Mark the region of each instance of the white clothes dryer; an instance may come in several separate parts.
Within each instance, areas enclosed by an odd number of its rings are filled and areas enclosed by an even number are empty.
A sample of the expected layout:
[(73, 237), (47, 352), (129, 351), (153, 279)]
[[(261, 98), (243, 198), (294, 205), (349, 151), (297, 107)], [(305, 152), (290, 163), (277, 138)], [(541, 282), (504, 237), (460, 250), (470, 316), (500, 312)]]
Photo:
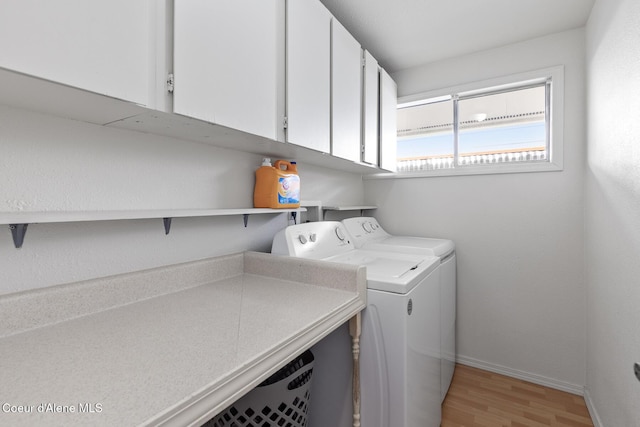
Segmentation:
[[(363, 311), (360, 360), (361, 364), (361, 418), (363, 427), (438, 427), (441, 419), (440, 382), (440, 317), (439, 312), (440, 266), (438, 257), (419, 254), (410, 255), (398, 253), (356, 249), (342, 224), (337, 221), (322, 221), (289, 226), (277, 233), (273, 240), (272, 253), (276, 254), (367, 266), (367, 308)], [(345, 370), (331, 363), (326, 363), (324, 371), (317, 370), (314, 366), (314, 376), (329, 377)], [(322, 398), (322, 394), (314, 393), (312, 400)], [(333, 389), (332, 394), (341, 392)], [(344, 363), (337, 359), (335, 363)]]
[(441, 286), (440, 294), (441, 298), (440, 314), (441, 318), (441, 400), (443, 401), (450, 386), (455, 367), (456, 349), (456, 337), (455, 333), (456, 325), (456, 260), (455, 245), (451, 240), (406, 236), (395, 236), (387, 233), (374, 217), (355, 217), (343, 220), (342, 222), (356, 248), (414, 254), (419, 254), (435, 256), (440, 259), (441, 266), (440, 270)]

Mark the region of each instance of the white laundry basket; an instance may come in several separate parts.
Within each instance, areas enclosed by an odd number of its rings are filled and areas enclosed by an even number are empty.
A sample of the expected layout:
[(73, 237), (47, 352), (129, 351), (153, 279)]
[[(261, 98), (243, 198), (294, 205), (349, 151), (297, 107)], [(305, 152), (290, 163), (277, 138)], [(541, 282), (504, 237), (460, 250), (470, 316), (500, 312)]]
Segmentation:
[(258, 386), (215, 417), (203, 425), (203, 427), (306, 427), (313, 367), (314, 357), (311, 351), (307, 350)]

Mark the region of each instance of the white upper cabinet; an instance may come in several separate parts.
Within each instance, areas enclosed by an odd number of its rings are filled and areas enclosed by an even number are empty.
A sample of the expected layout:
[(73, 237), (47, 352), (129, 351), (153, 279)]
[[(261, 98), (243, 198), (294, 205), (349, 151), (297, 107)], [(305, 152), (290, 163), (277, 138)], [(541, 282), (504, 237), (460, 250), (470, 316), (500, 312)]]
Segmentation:
[[(0, 103), (90, 123), (191, 140), (252, 153), (289, 158), (316, 165), (364, 173), (375, 173), (379, 160), (379, 98), (378, 65), (367, 51), (364, 73), (361, 46), (318, 0), (18, 0), (0, 0)], [(385, 96), (395, 109), (395, 92), (388, 91)], [(173, 93), (166, 81), (173, 74)], [(390, 151), (391, 143), (385, 142), (385, 150)], [(389, 121), (388, 128), (396, 126)]]
[(284, 100), (284, 0), (190, 0), (175, 2), (174, 29), (174, 112), (184, 115), (276, 140), (283, 140)]
[(380, 160), (380, 167), (385, 170), (396, 171), (397, 121), (397, 88), (396, 84), (385, 70), (380, 69), (380, 147), (381, 151)]
[(363, 119), (362, 123), (363, 135), (363, 148), (362, 161), (377, 166), (379, 163), (379, 69), (377, 61), (366, 49), (364, 52), (364, 64), (363, 99), (362, 103), (363, 107)]
[(48, 80), (83, 89), (146, 106), (150, 104), (155, 89), (153, 79), (155, 67), (155, 15), (151, 11), (157, 6), (152, 0), (142, 1), (118, 0), (99, 1), (71, 0), (44, 1), (40, 0), (3, 0), (0, 6), (0, 67)]
[(357, 162), (361, 162), (361, 112), (362, 90), (362, 51), (360, 45), (354, 37), (334, 18), (331, 23), (332, 49), (332, 58), (331, 81), (332, 101), (331, 116), (332, 121), (331, 130), (331, 151), (332, 155)]
[(331, 68), (331, 48), (330, 44), (331, 14), (319, 1), (288, 0), (287, 5), (287, 39), (286, 43), (287, 53), (286, 71), (287, 89), (286, 115), (288, 119), (287, 132), (287, 142), (314, 149), (326, 153), (330, 153), (330, 104), (331, 88), (330, 84)]

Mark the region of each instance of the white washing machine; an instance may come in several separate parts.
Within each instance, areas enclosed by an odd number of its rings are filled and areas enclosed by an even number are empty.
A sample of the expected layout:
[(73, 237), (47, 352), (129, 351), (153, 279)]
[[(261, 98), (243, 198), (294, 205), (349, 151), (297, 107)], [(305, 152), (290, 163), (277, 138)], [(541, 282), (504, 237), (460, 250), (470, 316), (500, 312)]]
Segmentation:
[[(440, 266), (438, 257), (417, 254), (413, 255), (356, 249), (341, 223), (336, 221), (322, 221), (289, 226), (275, 235), (271, 253), (367, 266), (367, 308), (363, 311), (361, 343), (361, 425), (368, 427), (438, 427), (441, 419), (440, 382), (440, 316), (439, 312)], [(334, 377), (336, 382), (340, 382), (339, 373), (345, 371), (343, 364), (351, 362), (338, 358), (322, 365), (317, 363), (313, 374), (324, 379)], [(342, 391), (334, 388), (325, 392), (313, 390), (312, 407), (322, 405), (334, 395)], [(319, 427), (337, 424), (325, 420)], [(326, 413), (335, 409), (331, 406), (324, 406)], [(346, 396), (350, 407), (351, 395)], [(327, 340), (327, 347), (335, 344)], [(330, 349), (322, 354), (333, 354)], [(317, 345), (323, 346), (324, 340)]]
[(441, 350), (442, 354), (441, 367), (441, 400), (444, 400), (452, 379), (455, 367), (456, 350), (455, 337), (456, 302), (456, 264), (455, 245), (451, 240), (404, 236), (394, 236), (386, 232), (374, 217), (354, 217), (342, 221), (348, 233), (356, 248), (372, 250), (390, 251), (411, 254), (424, 254), (439, 257), (441, 264), (440, 272), (441, 282), (441, 288), (440, 292), (441, 300), (440, 312), (441, 318)]

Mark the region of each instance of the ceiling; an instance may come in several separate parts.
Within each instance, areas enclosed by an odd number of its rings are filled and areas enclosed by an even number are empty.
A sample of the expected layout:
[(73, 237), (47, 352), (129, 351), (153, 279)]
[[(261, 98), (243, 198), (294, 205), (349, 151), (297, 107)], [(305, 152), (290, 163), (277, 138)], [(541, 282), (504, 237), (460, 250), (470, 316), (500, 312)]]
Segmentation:
[(390, 73), (428, 63), (522, 41), (532, 38), (585, 26), (595, 0), (320, 0), (366, 49), (370, 51), (383, 67)]

